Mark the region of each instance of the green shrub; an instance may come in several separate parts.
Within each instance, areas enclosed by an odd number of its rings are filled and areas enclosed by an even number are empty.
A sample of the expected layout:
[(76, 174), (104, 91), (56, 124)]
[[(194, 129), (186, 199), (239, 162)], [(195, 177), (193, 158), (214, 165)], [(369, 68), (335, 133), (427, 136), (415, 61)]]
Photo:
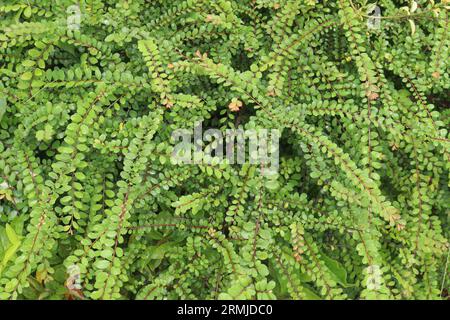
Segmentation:
[[(5, 1), (0, 6), (0, 299), (166, 299), (442, 299), (448, 293), (449, 175), (449, 58), (448, 1), (378, 0), (382, 18), (372, 18), (375, 4), (362, 0), (317, 1), (313, 0), (129, 0), (125, 1), (99, 0), (79, 1), (81, 7), (73, 6), (74, 1)], [(202, 163), (197, 165), (176, 164), (171, 157), (174, 146), (171, 136), (176, 129), (192, 129), (199, 120), (205, 128), (278, 129), (281, 133), (279, 148), (280, 161), (278, 175), (263, 175), (259, 164)]]

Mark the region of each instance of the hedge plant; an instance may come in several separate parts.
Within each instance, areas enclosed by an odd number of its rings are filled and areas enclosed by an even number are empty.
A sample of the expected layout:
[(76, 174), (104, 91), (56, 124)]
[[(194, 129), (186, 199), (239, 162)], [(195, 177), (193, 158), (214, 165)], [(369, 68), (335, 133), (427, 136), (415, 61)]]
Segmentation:
[[(24, 1), (2, 0), (0, 10), (0, 299), (444, 299), (448, 298), (449, 228), (449, 88), (448, 57), (449, 41), (448, 0), (321, 0), (154, 0)], [(205, 128), (279, 129), (279, 147), (280, 165), (276, 176), (264, 176), (258, 164), (211, 163), (192, 165), (171, 162), (174, 145), (171, 136), (176, 129), (193, 127), (200, 120)], [(379, 18), (371, 13), (380, 8)]]

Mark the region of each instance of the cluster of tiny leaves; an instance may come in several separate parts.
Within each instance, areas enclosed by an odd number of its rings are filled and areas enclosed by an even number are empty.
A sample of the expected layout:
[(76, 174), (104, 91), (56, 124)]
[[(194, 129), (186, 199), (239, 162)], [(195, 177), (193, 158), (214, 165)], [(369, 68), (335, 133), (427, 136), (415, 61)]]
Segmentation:
[[(375, 4), (365, 0), (156, 0), (22, 1), (4, 0), (0, 7), (0, 299), (444, 299), (448, 296), (450, 144), (447, 129), (450, 125), (448, 56), (449, 42), (448, 0), (379, 0), (376, 4), (382, 10), (378, 25), (370, 21)], [(281, 133), (278, 175), (264, 176), (261, 164), (206, 163), (195, 165), (172, 163), (171, 156), (175, 144), (170, 138), (175, 129), (190, 129), (200, 120), (205, 128), (278, 129)]]

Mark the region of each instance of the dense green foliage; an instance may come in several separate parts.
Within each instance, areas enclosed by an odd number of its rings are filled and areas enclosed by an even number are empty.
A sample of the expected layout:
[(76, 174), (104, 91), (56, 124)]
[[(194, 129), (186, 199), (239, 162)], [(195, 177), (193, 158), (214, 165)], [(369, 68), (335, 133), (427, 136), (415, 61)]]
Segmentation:
[[(441, 299), (448, 293), (449, 211), (449, 93), (448, 52), (449, 46), (448, 1), (378, 0), (382, 15), (379, 28), (370, 28), (368, 14), (375, 5), (363, 0), (151, 0), (80, 0), (80, 28), (67, 28), (68, 10), (74, 1), (34, 0), (22, 1), (2, 0), (0, 10), (0, 299), (28, 298), (155, 299)], [(279, 175), (263, 176), (258, 165), (217, 164), (191, 165), (172, 164), (170, 157), (174, 144), (170, 136), (175, 129), (190, 128), (200, 119), (207, 128), (265, 128), (281, 130)]]

